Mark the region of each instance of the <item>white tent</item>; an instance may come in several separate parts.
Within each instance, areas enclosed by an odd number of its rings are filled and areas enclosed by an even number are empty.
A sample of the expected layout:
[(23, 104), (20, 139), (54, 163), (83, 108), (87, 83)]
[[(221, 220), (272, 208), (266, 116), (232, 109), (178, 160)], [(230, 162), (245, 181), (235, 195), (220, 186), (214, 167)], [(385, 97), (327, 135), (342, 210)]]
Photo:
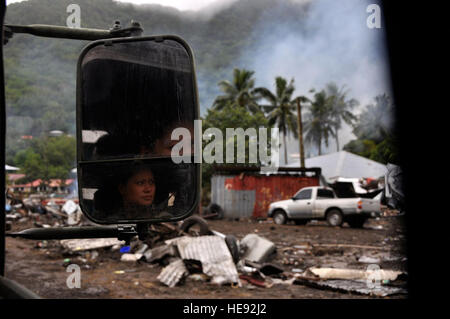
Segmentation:
[[(305, 159), (305, 167), (320, 167), (322, 170), (322, 175), (330, 182), (335, 182), (339, 177), (352, 178), (377, 178), (385, 175), (387, 171), (386, 165), (377, 162), (345, 151), (342, 151), (333, 153), (310, 158)], [(299, 163), (292, 163), (286, 166), (289, 167), (299, 167)]]

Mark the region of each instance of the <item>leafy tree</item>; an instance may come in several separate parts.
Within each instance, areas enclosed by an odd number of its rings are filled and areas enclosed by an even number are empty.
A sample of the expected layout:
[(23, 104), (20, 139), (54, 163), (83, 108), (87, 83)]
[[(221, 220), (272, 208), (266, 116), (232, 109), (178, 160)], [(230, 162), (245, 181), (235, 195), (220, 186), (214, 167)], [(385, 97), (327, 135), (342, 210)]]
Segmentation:
[(326, 94), (325, 90), (323, 90), (314, 94), (314, 99), (311, 103), (305, 121), (306, 122), (305, 127), (306, 134), (305, 135), (305, 141), (317, 145), (319, 157), (321, 154), (321, 147), (323, 140), (328, 147), (328, 140), (330, 136), (335, 136), (335, 131), (334, 129), (336, 125), (333, 115), (333, 97)]
[(389, 136), (376, 146), (375, 150), (371, 153), (370, 157), (371, 159), (385, 164), (390, 163), (400, 165), (400, 159), (399, 161), (400, 156), (398, 146), (398, 140), (396, 136), (391, 133)]
[(33, 150), (29, 148), (29, 149), (21, 151), (16, 155), (16, 160), (20, 165), (21, 171), (27, 176), (23, 179), (27, 182), (30, 182), (37, 179), (44, 177), (43, 172), (45, 175), (45, 169), (44, 164), (40, 155)]
[(337, 151), (341, 150), (339, 146), (338, 132), (342, 125), (342, 120), (349, 125), (352, 125), (356, 119), (356, 116), (351, 111), (360, 103), (355, 99), (351, 99), (347, 98), (349, 90), (346, 90), (344, 86), (340, 88), (333, 82), (326, 84), (325, 92), (328, 96), (332, 97), (331, 106), (332, 104), (332, 117), (334, 121), (334, 134), (336, 142)]
[(16, 155), (14, 161), (15, 165), (19, 166), (24, 174), (26, 174), (26, 180), (31, 181), (37, 179), (41, 179), (45, 182), (47, 182), (51, 179), (66, 179), (75, 162), (76, 150), (76, 142), (74, 137), (68, 136), (60, 136), (58, 137), (45, 137), (33, 140), (31, 146), (26, 149), (19, 151)]
[(213, 104), (213, 108), (220, 110), (229, 105), (246, 109), (253, 113), (259, 112), (259, 108), (254, 95), (253, 96), (254, 78), (253, 80), (254, 71), (250, 71), (245, 69), (239, 69), (235, 68), (233, 71), (233, 77), (232, 82), (225, 80), (220, 81), (218, 85), (225, 94), (217, 97)]
[(353, 127), (353, 133), (356, 135), (357, 139), (350, 142), (344, 146), (344, 150), (358, 154), (379, 162), (388, 163), (399, 164), (398, 140), (393, 128), (394, 106), (388, 95), (382, 94), (374, 98), (375, 103), (367, 105), (365, 109), (359, 116)]
[(287, 164), (287, 148), (286, 137), (289, 132), (293, 133), (294, 137), (298, 138), (297, 124), (296, 103), (297, 99), (299, 99), (303, 102), (308, 101), (307, 97), (301, 96), (293, 98), (292, 96), (295, 89), (294, 83), (294, 79), (291, 79), (289, 83), (282, 77), (278, 76), (275, 80), (275, 86), (276, 90), (274, 94), (269, 89), (261, 87), (254, 90), (255, 94), (267, 101), (270, 104), (261, 104), (262, 109), (267, 113), (268, 119), (268, 124), (271, 126), (277, 126), (283, 134), (284, 154), (285, 163)]
[(367, 158), (370, 158), (372, 153), (373, 153), (377, 146), (375, 142), (371, 140), (364, 139), (364, 140), (357, 139), (351, 141), (344, 146), (344, 150), (354, 153)]
[[(229, 104), (222, 109), (208, 109), (205, 117), (202, 123), (203, 132), (210, 128), (218, 128), (222, 133), (224, 141), (222, 152), (224, 158), (223, 163), (218, 165), (227, 165), (236, 166), (237, 153), (236, 150), (237, 142), (235, 139), (231, 140), (226, 140), (226, 128), (242, 128), (244, 131), (250, 128), (255, 128), (259, 142), (260, 137), (258, 128), (263, 127), (270, 128), (268, 121), (262, 113), (252, 114), (247, 110), (245, 108), (235, 107)], [(211, 177), (214, 171), (214, 164), (204, 163), (202, 165), (202, 184), (204, 200), (207, 201), (211, 185)], [(233, 164), (227, 164), (225, 160), (227, 143), (233, 143), (235, 151)], [(245, 144), (245, 166), (249, 166), (249, 139), (246, 137)], [(213, 138), (211, 141), (207, 141), (203, 140), (203, 148), (204, 150), (206, 145), (212, 142)], [(256, 165), (261, 165), (261, 163), (259, 156)], [(268, 143), (269, 141), (270, 132), (268, 132)]]
[(353, 133), (360, 139), (369, 139), (379, 143), (385, 139), (388, 135), (392, 133), (393, 124), (392, 122), (394, 114), (394, 106), (387, 94), (383, 94), (375, 97), (374, 99), (375, 103), (367, 105), (365, 110), (360, 115), (353, 128)]

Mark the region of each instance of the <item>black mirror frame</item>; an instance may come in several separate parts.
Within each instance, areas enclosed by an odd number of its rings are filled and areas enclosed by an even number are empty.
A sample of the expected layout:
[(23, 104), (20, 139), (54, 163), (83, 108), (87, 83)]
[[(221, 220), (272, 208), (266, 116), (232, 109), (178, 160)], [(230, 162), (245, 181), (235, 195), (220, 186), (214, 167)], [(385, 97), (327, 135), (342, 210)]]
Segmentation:
[[(176, 41), (184, 47), (190, 58), (192, 68), (192, 72), (194, 107), (194, 120), (200, 120), (198, 92), (195, 62), (193, 52), (189, 45), (180, 37), (173, 35), (158, 35), (156, 36), (146, 36), (104, 39), (93, 41), (86, 45), (82, 50), (79, 56), (77, 64), (76, 103), (76, 125), (77, 147), (77, 173), (79, 204), (84, 215), (90, 220), (100, 225), (123, 224), (152, 223), (169, 222), (174, 222), (182, 220), (193, 214), (198, 208), (200, 202), (201, 186), (201, 163), (192, 163), (195, 168), (195, 176), (194, 180), (195, 188), (194, 202), (192, 206), (185, 214), (169, 219), (156, 219), (122, 220), (115, 222), (105, 221), (96, 219), (89, 215), (83, 206), (82, 195), (82, 170), (80, 169), (82, 144), (82, 127), (81, 123), (82, 115), (82, 99), (83, 95), (81, 82), (82, 78), (81, 73), (81, 65), (85, 55), (93, 48), (99, 45), (114, 43), (121, 43), (145, 41), (152, 41), (161, 42), (165, 40), (169, 40)], [(95, 162), (104, 162), (106, 161), (100, 160)], [(126, 158), (119, 161), (127, 160)]]

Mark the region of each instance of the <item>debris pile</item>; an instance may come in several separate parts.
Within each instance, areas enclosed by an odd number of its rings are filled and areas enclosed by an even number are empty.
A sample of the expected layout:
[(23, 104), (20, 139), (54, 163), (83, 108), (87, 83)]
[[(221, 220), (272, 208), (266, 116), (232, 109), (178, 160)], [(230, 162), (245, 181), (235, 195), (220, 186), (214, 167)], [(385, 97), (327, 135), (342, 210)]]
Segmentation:
[[(5, 208), (6, 214), (7, 231), (11, 229), (13, 224), (24, 224), (28, 222), (32, 223), (34, 227), (45, 227), (78, 226), (91, 224), (83, 215), (79, 206), (77, 198), (71, 198), (69, 194), (53, 194), (49, 195), (41, 194), (34, 194), (22, 199), (14, 193), (7, 192)], [(65, 195), (66, 197), (57, 197)]]
[[(138, 263), (161, 268), (157, 279), (161, 284), (171, 287), (182, 285), (186, 279), (217, 285), (228, 285), (249, 289), (270, 288), (276, 285), (302, 285), (318, 289), (347, 292), (382, 297), (406, 293), (406, 273), (401, 271), (388, 270), (393, 261), (400, 260), (404, 261), (404, 257), (392, 255), (386, 246), (367, 246), (352, 244), (313, 244), (309, 242), (302, 242), (292, 245), (282, 242), (277, 245), (260, 234), (250, 233), (239, 240), (231, 234), (224, 234), (210, 229), (206, 221), (198, 216), (192, 216), (182, 222), (153, 224), (149, 226), (149, 236), (144, 240), (139, 240), (137, 236), (131, 240), (129, 246), (125, 246), (125, 242), (114, 238), (84, 239), (69, 239), (57, 241), (38, 241), (36, 247), (57, 258), (61, 258), (63, 266), (75, 262), (80, 262), (85, 270), (95, 267), (107, 252), (125, 264), (131, 265)], [(76, 201), (69, 199), (57, 205), (48, 200), (44, 206), (42, 198), (35, 196), (20, 200), (8, 198), (7, 220), (12, 223), (19, 223), (28, 220), (38, 227), (82, 226), (91, 223), (84, 218)], [(377, 264), (384, 268), (370, 268)], [(385, 240), (398, 240), (394, 237)], [(116, 272), (123, 273), (124, 269)]]
[[(381, 297), (406, 293), (406, 273), (399, 271), (385, 270), (380, 268), (370, 269), (375, 264), (380, 264), (396, 259), (380, 247), (363, 246), (346, 244), (326, 245), (314, 245), (307, 243), (281, 248), (269, 240), (254, 233), (246, 235), (239, 242), (234, 236), (222, 234), (211, 230), (209, 235), (192, 235), (185, 232), (177, 232), (173, 225), (172, 239), (160, 240), (152, 249), (147, 243), (135, 249), (133, 253), (123, 254), (121, 260), (125, 262), (143, 262), (159, 265), (162, 269), (157, 278), (161, 283), (169, 287), (175, 287), (182, 284), (186, 278), (218, 285), (230, 285), (249, 289), (268, 288), (278, 285), (304, 285), (315, 288), (356, 293)], [(333, 256), (334, 263), (328, 265), (318, 262), (318, 259)], [(361, 248), (374, 250), (375, 253), (363, 255), (357, 253)], [(281, 265), (273, 262), (278, 253), (283, 255)], [(354, 260), (353, 264), (348, 265), (348, 260)], [(186, 220), (185, 223), (193, 224), (191, 220)], [(200, 217), (194, 216), (197, 221)]]

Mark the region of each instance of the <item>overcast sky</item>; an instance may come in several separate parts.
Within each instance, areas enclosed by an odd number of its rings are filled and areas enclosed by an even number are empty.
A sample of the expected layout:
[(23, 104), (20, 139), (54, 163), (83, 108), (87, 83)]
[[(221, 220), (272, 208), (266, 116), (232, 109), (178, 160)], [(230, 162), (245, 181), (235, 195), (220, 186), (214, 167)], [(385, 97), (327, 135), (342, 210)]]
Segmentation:
[(166, 6), (174, 7), (180, 10), (198, 10), (203, 8), (219, 0), (115, 0), (122, 2), (129, 2), (137, 4), (141, 4), (148, 3), (158, 4)]
[[(122, 2), (129, 2), (137, 4), (150, 4), (150, 3), (163, 5), (166, 6), (174, 7), (180, 10), (198, 10), (213, 3), (219, 0), (115, 0)], [(7, 4), (24, 1), (26, 0), (6, 0)]]
[[(360, 103), (360, 107), (354, 112), (359, 113), (365, 105), (372, 103), (375, 96), (384, 93), (392, 96), (390, 89), (390, 77), (384, 45), (384, 26), (380, 29), (369, 29), (365, 21), (368, 17), (367, 6), (380, 0), (290, 0), (297, 2), (313, 2), (304, 21), (305, 29), (309, 31), (309, 37), (278, 16), (273, 18), (277, 11), (266, 13), (266, 17), (254, 28), (252, 36), (256, 43), (240, 54), (230, 67), (230, 76), (232, 67), (244, 68), (255, 71), (256, 87), (261, 86), (273, 89), (275, 76), (281, 76), (288, 80), (294, 77), (296, 88), (294, 96), (306, 94), (312, 87), (319, 90), (333, 80), (339, 87), (344, 86), (349, 89), (348, 98), (356, 98)], [(139, 4), (158, 4), (184, 10), (206, 10), (239, 0), (114, 0)], [(341, 147), (349, 141), (355, 138), (349, 125), (345, 125), (339, 133)], [(297, 141), (289, 137), (288, 150), (292, 153), (298, 153)], [(329, 149), (335, 150), (334, 139), (331, 139)], [(7, 4), (27, 0), (7, 0)], [(211, 104), (213, 96), (210, 101), (203, 102), (208, 108)]]

